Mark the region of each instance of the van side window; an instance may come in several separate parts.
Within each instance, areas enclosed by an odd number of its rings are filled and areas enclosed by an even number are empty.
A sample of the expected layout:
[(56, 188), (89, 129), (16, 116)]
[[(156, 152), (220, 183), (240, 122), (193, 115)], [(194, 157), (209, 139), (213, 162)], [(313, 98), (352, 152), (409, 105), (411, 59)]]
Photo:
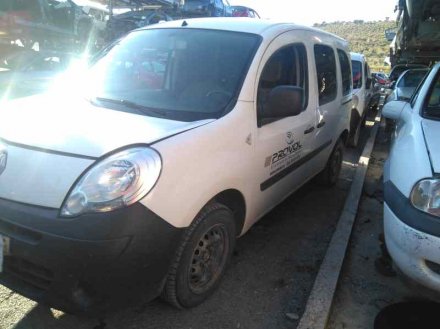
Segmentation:
[(342, 82), (342, 86), (343, 96), (345, 96), (351, 94), (352, 90), (352, 77), (349, 59), (347, 55), (343, 50), (339, 49), (337, 50), (341, 69)]
[(323, 45), (315, 45), (314, 48), (315, 57), (317, 72), (318, 87), (319, 97), (319, 104), (323, 105), (332, 101), (336, 98), (337, 94), (337, 85), (336, 68), (335, 55), (333, 50), (331, 47)]
[(304, 89), (304, 99), (303, 110), (305, 110), (307, 106), (308, 96), (308, 84), (307, 61), (307, 56), (305, 46), (301, 44), (296, 44), (284, 47), (274, 53), (266, 63), (261, 75), (258, 87), (257, 101), (258, 121), (264, 116), (264, 108), (271, 91), (278, 86), (296, 86)]

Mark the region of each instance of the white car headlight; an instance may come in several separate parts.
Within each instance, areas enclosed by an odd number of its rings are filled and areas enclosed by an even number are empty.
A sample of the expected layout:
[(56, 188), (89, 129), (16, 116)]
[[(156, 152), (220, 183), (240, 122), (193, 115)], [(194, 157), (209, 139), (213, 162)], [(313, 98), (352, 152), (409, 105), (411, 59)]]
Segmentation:
[(68, 217), (77, 216), (84, 213), (105, 212), (133, 204), (143, 198), (154, 186), (161, 172), (161, 159), (159, 154), (155, 150), (145, 147), (137, 147), (135, 148), (127, 149), (105, 158), (95, 164), (87, 170), (75, 185), (65, 200), (61, 209), (61, 216)]
[(424, 179), (418, 182), (413, 188), (410, 197), (411, 202), (414, 207), (424, 212), (440, 217), (440, 179), (431, 178), (433, 179)]

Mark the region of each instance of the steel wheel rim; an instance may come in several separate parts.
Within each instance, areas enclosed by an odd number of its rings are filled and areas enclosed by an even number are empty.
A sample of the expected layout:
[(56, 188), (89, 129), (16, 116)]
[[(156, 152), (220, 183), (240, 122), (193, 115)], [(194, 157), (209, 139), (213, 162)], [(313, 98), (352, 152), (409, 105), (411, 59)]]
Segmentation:
[(200, 294), (205, 292), (215, 284), (223, 271), (229, 249), (229, 243), (227, 237), (227, 231), (224, 225), (218, 224), (209, 228), (201, 237), (194, 248), (189, 269), (189, 287), (191, 291), (197, 294)]

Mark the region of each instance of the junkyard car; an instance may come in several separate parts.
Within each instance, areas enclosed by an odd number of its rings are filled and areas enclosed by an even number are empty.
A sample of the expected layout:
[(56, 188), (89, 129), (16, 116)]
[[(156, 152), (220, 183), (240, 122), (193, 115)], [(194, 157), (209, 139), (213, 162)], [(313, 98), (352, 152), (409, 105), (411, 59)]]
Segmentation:
[(3, 56), (0, 53), (0, 100), (23, 97), (46, 92), (57, 76), (68, 68), (75, 57), (69, 54), (48, 52), (38, 52), (17, 47), (15, 51)]
[(427, 68), (427, 66), (423, 64), (401, 64), (393, 66), (393, 67), (389, 75), (389, 80), (387, 84), (383, 87), (383, 90), (381, 87), (381, 96), (379, 102), (379, 107), (381, 107), (387, 102), (388, 98), (392, 93), (396, 84), (397, 81), (401, 75), (401, 74), (410, 69), (425, 68)]
[(92, 42), (91, 38), (97, 39), (102, 36), (105, 26), (105, 22), (107, 18), (105, 6), (86, 0), (30, 0), (26, 1), (10, 0), (1, 0), (0, 5), (0, 39), (5, 39), (15, 41), (19, 40), (26, 47), (31, 48), (33, 44), (38, 43), (41, 49), (46, 48), (50, 46), (54, 49), (62, 49), (73, 48), (79, 40), (83, 45), (86, 43), (90, 46)]
[(374, 72), (370, 74), (373, 80), (373, 83), (377, 83), (381, 85), (385, 85), (390, 82), (389, 81), (388, 77), (385, 73), (379, 72)]
[(389, 79), (391, 84), (393, 84), (389, 87), (394, 87), (395, 84), (401, 75), (403, 73), (408, 70), (412, 69), (423, 68), (427, 68), (427, 66), (423, 64), (400, 64), (393, 67), (389, 75)]
[(399, 10), (398, 21), (398, 27), (397, 34), (390, 50), (393, 64), (401, 62), (415, 62), (428, 63), (439, 60), (440, 42), (440, 2), (437, 0), (399, 0), (397, 8)]
[(388, 97), (387, 101), (398, 100), (409, 101), (411, 98), (414, 92), (427, 73), (429, 72), (429, 68), (423, 68), (419, 69), (413, 69), (405, 71), (399, 78), (395, 84), (394, 88), (392, 92)]
[(372, 92), (372, 82), (370, 70), (366, 59), (364, 55), (356, 53), (351, 53), (352, 70), (353, 80), (353, 106), (350, 123), (350, 132), (349, 145), (355, 147), (358, 145), (360, 133), (369, 105)]
[(385, 73), (379, 72), (373, 72), (375, 73), (371, 73), (372, 81), (372, 93), (369, 104), (369, 108), (373, 110), (375, 110), (379, 109), (383, 105), (383, 101), (385, 88), (389, 83), (388, 77)]
[(417, 282), (436, 291), (440, 292), (440, 255), (438, 251), (440, 247), (440, 115), (440, 64), (437, 64), (425, 79), (424, 83), (420, 86), (410, 101), (393, 101), (384, 105), (383, 116), (397, 121), (397, 128), (389, 156), (384, 168), (384, 222), (386, 245), (395, 264), (402, 272)]
[(186, 15), (194, 16), (215, 17), (225, 17), (232, 16), (232, 8), (228, 1), (229, 0), (185, 0), (184, 4), (182, 8), (182, 12)]
[[(75, 83), (77, 96), (69, 89), (67, 94), (38, 96), (14, 101), (0, 110), (0, 233), (5, 239), (3, 272), (0, 276), (1, 283), (24, 295), (55, 307), (72, 311), (86, 311), (107, 306), (106, 301), (131, 299), (142, 292), (143, 299), (152, 299), (160, 294), (174, 306), (191, 308), (206, 299), (218, 285), (234, 248), (235, 238), (243, 234), (260, 218), (298, 188), (317, 175), (327, 185), (335, 184), (341, 167), (344, 143), (348, 136), (352, 91), (350, 64), (347, 42), (333, 35), (310, 28), (251, 19), (210, 18), (169, 22), (135, 31), (102, 52), (83, 80)], [(153, 62), (163, 66), (162, 79), (153, 86), (142, 78), (142, 69)]]
[(112, 41), (117, 39), (125, 35), (132, 30), (154, 24), (165, 21), (170, 21), (174, 19), (165, 13), (157, 10), (150, 10), (146, 10), (128, 11), (128, 12), (113, 16), (107, 23), (105, 34), (105, 39), (108, 41)]
[(259, 14), (256, 11), (251, 8), (243, 6), (232, 6), (232, 16), (235, 17), (245, 17), (256, 18), (260, 18)]

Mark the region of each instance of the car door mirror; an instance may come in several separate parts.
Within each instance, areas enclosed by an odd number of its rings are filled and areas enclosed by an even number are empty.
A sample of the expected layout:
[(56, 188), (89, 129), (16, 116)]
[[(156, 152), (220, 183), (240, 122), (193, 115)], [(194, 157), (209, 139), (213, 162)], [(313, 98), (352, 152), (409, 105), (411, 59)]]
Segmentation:
[(271, 118), (275, 119), (292, 116), (295, 116), (301, 113), (303, 109), (304, 99), (304, 89), (296, 86), (281, 85), (276, 87), (271, 90), (263, 109), (262, 118), (265, 119)]
[(398, 100), (394, 100), (389, 102), (384, 105), (382, 112), (383, 116), (386, 118), (394, 120), (399, 120), (401, 116), (403, 109), (408, 103), (403, 101)]
[(372, 79), (371, 78), (367, 78), (366, 83), (366, 89), (370, 89), (372, 84)]

